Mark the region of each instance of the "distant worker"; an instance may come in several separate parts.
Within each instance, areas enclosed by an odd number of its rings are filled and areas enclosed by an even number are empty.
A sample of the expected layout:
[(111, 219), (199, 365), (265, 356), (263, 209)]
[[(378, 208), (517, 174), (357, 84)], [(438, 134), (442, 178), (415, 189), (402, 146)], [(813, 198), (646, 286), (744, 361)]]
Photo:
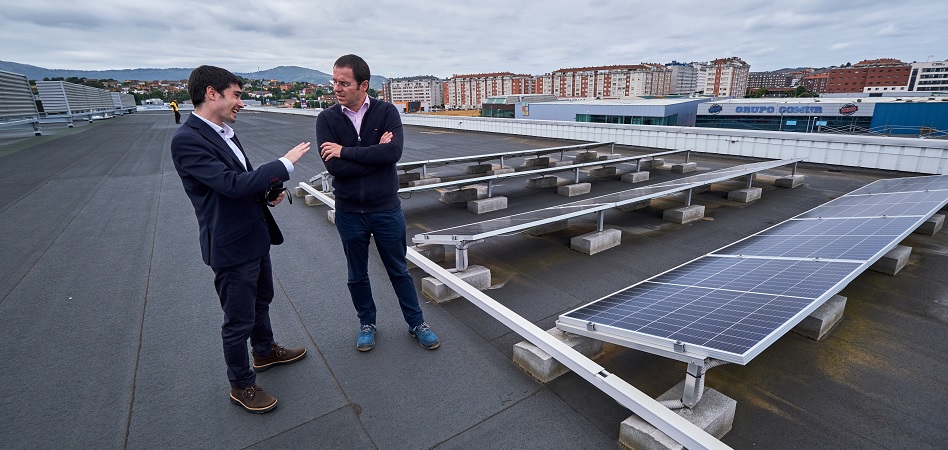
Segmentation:
[(175, 122), (176, 124), (180, 124), (181, 114), (180, 114), (178, 105), (176, 101), (177, 100), (172, 100), (170, 104), (170, 106), (174, 114), (175, 118)]
[(376, 342), (376, 309), (368, 274), (368, 262), (370, 237), (374, 239), (381, 260), (388, 274), (410, 334), (425, 349), (433, 350), (440, 346), (439, 339), (425, 321), (419, 302), (414, 282), (407, 268), (406, 255), (406, 224), (397, 193), (398, 187), (396, 164), (403, 154), (403, 128), (397, 109), (390, 103), (368, 97), (370, 70), (366, 62), (357, 55), (344, 55), (334, 63), (332, 80), (338, 104), (321, 112), (316, 120), (316, 135), (322, 159), (333, 180), (335, 199), (335, 221), (348, 266), (348, 289), (360, 323), (356, 348), (363, 352), (373, 349)]

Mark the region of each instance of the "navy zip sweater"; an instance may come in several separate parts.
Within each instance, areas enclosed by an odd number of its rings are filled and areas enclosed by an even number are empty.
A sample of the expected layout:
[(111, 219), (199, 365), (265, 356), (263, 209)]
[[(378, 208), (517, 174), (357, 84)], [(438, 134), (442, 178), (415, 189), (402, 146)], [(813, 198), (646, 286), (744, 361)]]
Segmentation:
[[(401, 205), (397, 192), (399, 187), (396, 166), (402, 155), (404, 138), (402, 125), (397, 109), (390, 103), (371, 98), (358, 132), (339, 104), (323, 111), (317, 116), (316, 127), (317, 149), (323, 142), (333, 142), (343, 146), (340, 158), (333, 158), (328, 161), (322, 160), (328, 172), (334, 176), (333, 184), (336, 210), (343, 212), (370, 213), (391, 210)], [(380, 138), (387, 131), (393, 132), (393, 139), (387, 144), (379, 144)]]

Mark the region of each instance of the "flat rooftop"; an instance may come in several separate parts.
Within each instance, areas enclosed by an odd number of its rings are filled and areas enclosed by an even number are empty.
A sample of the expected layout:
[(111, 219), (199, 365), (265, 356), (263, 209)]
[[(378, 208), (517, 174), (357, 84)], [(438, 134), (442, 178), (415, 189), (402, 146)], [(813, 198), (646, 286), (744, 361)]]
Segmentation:
[[(201, 262), (195, 216), (170, 159), (170, 140), (176, 126), (169, 110), (128, 115), (75, 126), (43, 125), (44, 136), (32, 137), (32, 128), (0, 130), (0, 341), (7, 345), (2, 365), (0, 448), (610, 448), (617, 447), (620, 423), (632, 413), (573, 373), (542, 385), (511, 362), (513, 345), (523, 339), (464, 299), (421, 305), (443, 344), (437, 351), (426, 351), (409, 337), (381, 263), (371, 256), (370, 268), (379, 311), (379, 341), (373, 352), (361, 353), (354, 348), (358, 322), (346, 287), (346, 267), (335, 227), (326, 220), (326, 207), (284, 202), (273, 210), (287, 243), (272, 248), (276, 295), (270, 311), (278, 342), (309, 349), (306, 360), (260, 374), (258, 382), (281, 401), (278, 409), (266, 415), (250, 415), (229, 402), (220, 338), (221, 313), (210, 270)], [(901, 244), (913, 247), (909, 265), (895, 276), (866, 271), (839, 293), (849, 298), (843, 319), (820, 343), (791, 332), (746, 365), (726, 365), (709, 370), (706, 385), (738, 401), (734, 426), (722, 441), (733, 448), (943, 448), (948, 439), (948, 357), (945, 350), (948, 339), (948, 231), (931, 236), (912, 235)], [(591, 257), (569, 249), (569, 238), (595, 229), (596, 217), (574, 220), (566, 230), (539, 237), (521, 234), (493, 238), (470, 248), (470, 262), (491, 269), (494, 285), (486, 293), (544, 329), (551, 329), (558, 315), (708, 253), (880, 178), (914, 175), (800, 164), (806, 183), (795, 189), (773, 188), (760, 176), (763, 198), (750, 204), (729, 203), (722, 189), (694, 195), (694, 202), (706, 206), (706, 219), (682, 226), (661, 220), (662, 208), (680, 206), (680, 197), (654, 201), (651, 208), (633, 212), (609, 211), (604, 223), (622, 231), (622, 245)], [(516, 178), (494, 188), (494, 195), (507, 195), (509, 209), (476, 216), (463, 206), (440, 203), (437, 192), (417, 192), (402, 200), (410, 235), (569, 202), (549, 189), (529, 190)], [(408, 126), (403, 161), (569, 145), (579, 142)], [(234, 126), (253, 164), (275, 159), (298, 142), (314, 139), (314, 117), (243, 111)], [(654, 398), (684, 379), (685, 363), (608, 344), (597, 363)], [(314, 152), (300, 161), (289, 185), (305, 181), (324, 169)], [(701, 171), (750, 162), (741, 158), (691, 154)], [(630, 188), (617, 180), (593, 181), (591, 196)], [(671, 180), (680, 175), (656, 169), (648, 183)], [(617, 147), (617, 151), (635, 155), (649, 150)], [(412, 269), (419, 292), (423, 272)]]

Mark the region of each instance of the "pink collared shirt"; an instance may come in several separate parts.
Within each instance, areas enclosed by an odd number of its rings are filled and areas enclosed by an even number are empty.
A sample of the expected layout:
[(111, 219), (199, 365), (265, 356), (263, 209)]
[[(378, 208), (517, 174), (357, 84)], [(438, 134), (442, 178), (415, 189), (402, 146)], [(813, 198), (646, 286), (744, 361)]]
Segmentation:
[(353, 124), (358, 135), (360, 135), (361, 125), (362, 120), (368, 108), (369, 104), (369, 98), (370, 98), (367, 94), (364, 101), (362, 105), (358, 111), (354, 111), (345, 106), (341, 106), (343, 111)]

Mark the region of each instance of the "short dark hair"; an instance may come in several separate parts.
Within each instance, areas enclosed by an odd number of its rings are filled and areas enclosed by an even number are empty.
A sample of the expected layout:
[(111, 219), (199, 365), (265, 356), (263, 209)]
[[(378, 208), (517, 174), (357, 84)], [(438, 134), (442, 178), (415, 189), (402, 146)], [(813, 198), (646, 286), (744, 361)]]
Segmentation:
[(204, 102), (206, 90), (208, 86), (213, 87), (217, 92), (221, 93), (233, 84), (243, 88), (243, 81), (238, 77), (232, 73), (224, 69), (218, 67), (206, 65), (202, 65), (194, 69), (189, 76), (188, 85), (188, 92), (194, 106), (197, 106)]
[(370, 80), (371, 75), (370, 68), (363, 58), (353, 54), (348, 54), (338, 58), (334, 64), (334, 67), (345, 68), (350, 68), (352, 71), (357, 84)]

